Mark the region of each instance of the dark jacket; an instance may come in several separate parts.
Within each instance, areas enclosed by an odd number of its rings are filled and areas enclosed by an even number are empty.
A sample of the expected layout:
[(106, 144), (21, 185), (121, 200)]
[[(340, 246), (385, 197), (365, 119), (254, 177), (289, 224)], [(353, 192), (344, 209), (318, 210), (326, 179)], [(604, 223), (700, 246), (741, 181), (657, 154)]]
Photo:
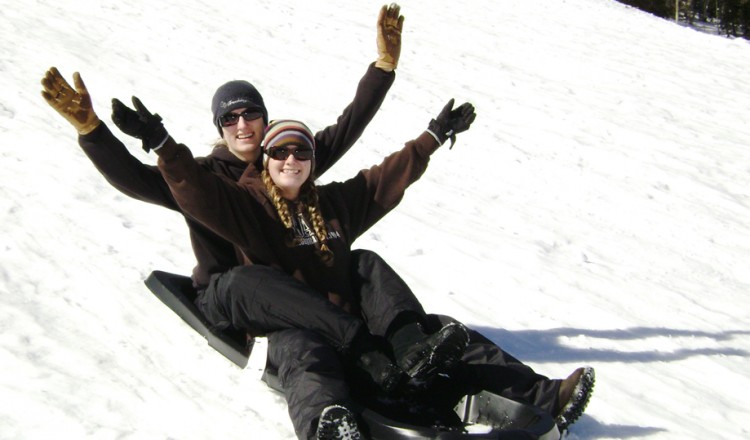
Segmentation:
[[(79, 137), (79, 143), (85, 153), (112, 186), (131, 197), (182, 212), (157, 168), (142, 163), (128, 152), (127, 148), (112, 133), (106, 125), (102, 124), (91, 133)], [(353, 102), (345, 108), (335, 124), (326, 128), (315, 135), (318, 156), (316, 174), (320, 176), (345, 154), (361, 135), (380, 107), (395, 78), (395, 73), (378, 69), (371, 64), (358, 86)], [(186, 217), (191, 241), (197, 264), (193, 271), (193, 283), (198, 288), (204, 287), (212, 274), (223, 272), (244, 262), (241, 254), (231, 244), (200, 224)], [(202, 169), (216, 174), (232, 181), (237, 181), (248, 166), (224, 147), (216, 147), (209, 156), (195, 159)]]
[(333, 265), (326, 265), (319, 256), (314, 241), (301, 227), (293, 238), (281, 222), (256, 169), (248, 169), (238, 183), (230, 182), (204, 170), (198, 162), (194, 160), (188, 148), (169, 139), (159, 151), (159, 167), (182, 210), (236, 245), (255, 263), (276, 267), (304, 282), (336, 304), (356, 314), (357, 302), (353, 297), (350, 274), (351, 243), (400, 202), (407, 187), (418, 179), (426, 169), (430, 156), (439, 146), (434, 138), (426, 131), (415, 140), (407, 142), (403, 149), (386, 157), (381, 164), (360, 172), (354, 177), (344, 182), (336, 182), (318, 187), (321, 211), (329, 232), (328, 244), (334, 255)]

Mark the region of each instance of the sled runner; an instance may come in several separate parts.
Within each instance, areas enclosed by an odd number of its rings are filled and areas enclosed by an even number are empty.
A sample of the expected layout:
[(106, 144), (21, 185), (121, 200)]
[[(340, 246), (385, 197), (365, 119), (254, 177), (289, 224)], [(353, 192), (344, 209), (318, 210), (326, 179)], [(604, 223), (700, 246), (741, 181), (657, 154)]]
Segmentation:
[[(358, 402), (363, 408), (361, 414), (367, 437), (373, 440), (429, 439), (450, 440), (488, 439), (515, 440), (525, 439), (556, 440), (561, 436), (552, 417), (538, 408), (513, 401), (485, 390), (474, 394), (458, 395), (450, 393), (450, 386), (442, 387), (440, 382), (449, 380), (438, 376), (435, 386), (429, 386), (434, 391), (424, 393), (414, 400), (397, 399), (385, 401), (366, 397), (358, 398)], [(161, 271), (153, 271), (144, 283), (163, 302), (196, 331), (207, 339), (209, 345), (241, 368), (246, 368), (255, 341), (240, 332), (221, 331), (212, 327), (194, 304), (196, 294), (190, 278)], [(282, 389), (275, 371), (267, 365), (261, 378), (273, 389), (281, 393)]]

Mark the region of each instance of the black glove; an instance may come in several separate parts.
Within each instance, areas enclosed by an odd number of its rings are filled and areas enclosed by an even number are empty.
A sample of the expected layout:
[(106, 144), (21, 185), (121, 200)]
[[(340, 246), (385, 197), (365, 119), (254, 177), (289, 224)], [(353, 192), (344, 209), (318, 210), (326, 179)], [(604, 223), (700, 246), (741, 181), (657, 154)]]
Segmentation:
[(455, 135), (468, 130), (475, 119), (476, 115), (474, 107), (468, 102), (463, 104), (457, 108), (453, 110), (454, 99), (451, 99), (436, 118), (431, 120), (428, 126), (428, 130), (437, 137), (441, 146), (449, 138), (451, 141), (450, 149), (455, 144)]
[(157, 114), (151, 114), (138, 98), (133, 95), (132, 100), (135, 110), (131, 109), (115, 98), (112, 101), (112, 119), (115, 124), (123, 133), (142, 140), (142, 148), (147, 152), (158, 146), (167, 138), (168, 134), (162, 123), (162, 118)]

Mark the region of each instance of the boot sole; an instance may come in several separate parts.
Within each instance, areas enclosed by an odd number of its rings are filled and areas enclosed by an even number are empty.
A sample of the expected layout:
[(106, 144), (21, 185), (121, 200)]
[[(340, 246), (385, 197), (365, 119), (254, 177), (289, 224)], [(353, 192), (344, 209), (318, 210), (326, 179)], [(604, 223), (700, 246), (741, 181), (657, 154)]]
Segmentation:
[(361, 435), (358, 429), (357, 423), (354, 416), (349, 410), (334, 404), (326, 410), (321, 417), (318, 427), (316, 438), (318, 440), (361, 440)]
[(572, 396), (568, 402), (563, 408), (560, 414), (555, 421), (561, 433), (571, 425), (580, 418), (589, 402), (595, 383), (595, 370), (591, 367), (585, 367), (584, 371), (579, 381), (574, 389)]

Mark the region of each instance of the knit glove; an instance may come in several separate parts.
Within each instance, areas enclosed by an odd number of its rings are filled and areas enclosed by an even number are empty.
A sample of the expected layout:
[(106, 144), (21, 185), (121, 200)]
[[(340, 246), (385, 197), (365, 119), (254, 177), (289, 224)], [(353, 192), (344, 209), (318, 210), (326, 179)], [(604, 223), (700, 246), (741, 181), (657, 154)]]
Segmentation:
[(381, 69), (389, 72), (394, 70), (397, 66), (400, 57), (401, 47), (401, 35), (403, 27), (404, 17), (400, 15), (400, 6), (394, 3), (389, 6), (383, 6), (380, 11), (377, 22), (377, 41), (378, 57), (374, 65)]
[(453, 110), (454, 99), (451, 99), (442, 110), (438, 116), (430, 121), (427, 131), (434, 136), (441, 146), (447, 139), (451, 140), (450, 150), (455, 142), (456, 134), (463, 132), (469, 129), (476, 117), (475, 109), (469, 102), (465, 103)]
[(93, 131), (101, 122), (93, 109), (91, 98), (78, 71), (73, 74), (75, 90), (66, 81), (55, 67), (50, 67), (41, 81), (43, 88), (42, 95), (46, 102), (73, 126), (81, 136)]
[(144, 151), (148, 152), (152, 149), (158, 149), (164, 142), (167, 138), (168, 134), (162, 123), (162, 118), (157, 114), (151, 114), (137, 97), (133, 96), (132, 100), (135, 110), (128, 107), (116, 98), (112, 99), (112, 119), (116, 126), (124, 133), (141, 140)]

